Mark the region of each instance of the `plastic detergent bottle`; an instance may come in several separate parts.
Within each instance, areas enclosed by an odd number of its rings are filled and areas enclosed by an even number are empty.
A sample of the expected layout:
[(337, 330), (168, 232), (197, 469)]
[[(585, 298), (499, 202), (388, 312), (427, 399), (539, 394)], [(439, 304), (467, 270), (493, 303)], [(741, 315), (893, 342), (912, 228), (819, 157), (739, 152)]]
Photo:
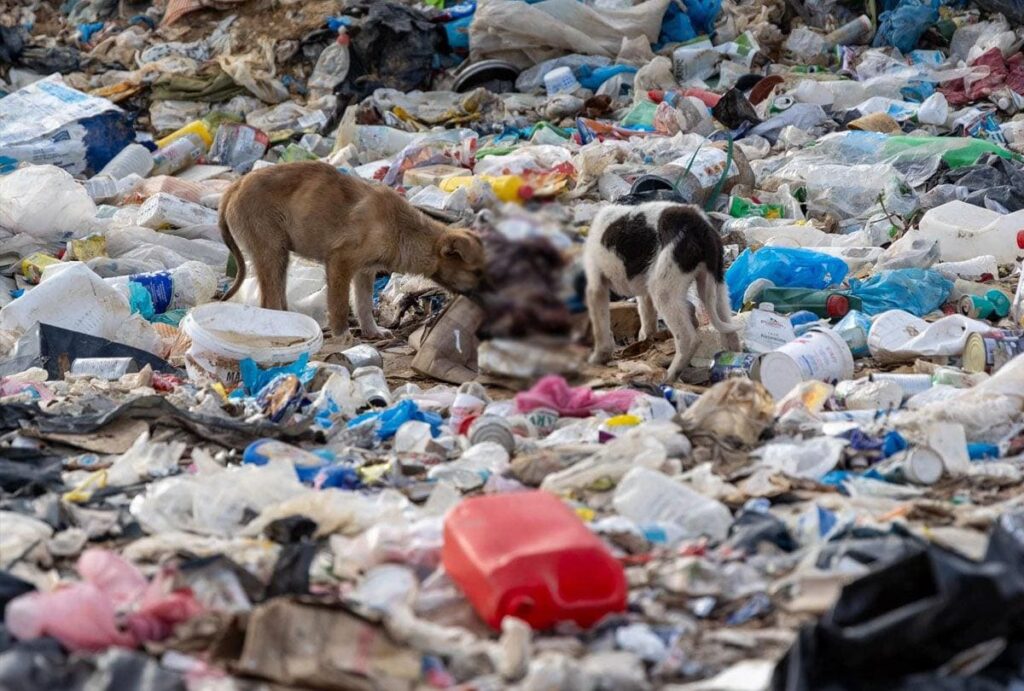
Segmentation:
[(446, 572), (458, 584), (483, 620), (496, 630), (506, 615), (516, 616), (537, 629), (546, 629), (561, 621), (571, 620), (582, 626), (590, 626), (609, 613), (625, 609), (627, 588), (623, 568), (602, 543), (562, 501), (547, 492), (534, 491), (494, 495), (465, 499), (449, 513), (445, 522), (442, 558)]

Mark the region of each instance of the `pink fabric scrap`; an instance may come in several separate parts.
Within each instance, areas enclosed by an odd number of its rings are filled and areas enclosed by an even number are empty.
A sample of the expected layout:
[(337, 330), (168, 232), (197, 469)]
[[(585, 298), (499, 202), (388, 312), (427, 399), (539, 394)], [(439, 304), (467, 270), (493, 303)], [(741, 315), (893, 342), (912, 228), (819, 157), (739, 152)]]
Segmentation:
[(638, 391), (623, 389), (598, 394), (586, 387), (570, 387), (563, 377), (556, 375), (549, 375), (539, 380), (530, 390), (516, 394), (515, 401), (518, 412), (526, 413), (538, 408), (550, 408), (567, 417), (587, 417), (599, 410), (615, 413), (622, 413), (627, 411), (639, 395)]
[(5, 613), (5, 625), (16, 638), (24, 640), (48, 635), (58, 639), (64, 646), (73, 651), (99, 651), (112, 646), (136, 647), (143, 641), (161, 640), (170, 635), (176, 625), (200, 613), (203, 609), (188, 589), (171, 590), (171, 577), (164, 571), (150, 582), (132, 565), (113, 552), (100, 549), (88, 549), (80, 557), (75, 567), (84, 581), (66, 585), (49, 592), (34, 592), (21, 595), (8, 603)]

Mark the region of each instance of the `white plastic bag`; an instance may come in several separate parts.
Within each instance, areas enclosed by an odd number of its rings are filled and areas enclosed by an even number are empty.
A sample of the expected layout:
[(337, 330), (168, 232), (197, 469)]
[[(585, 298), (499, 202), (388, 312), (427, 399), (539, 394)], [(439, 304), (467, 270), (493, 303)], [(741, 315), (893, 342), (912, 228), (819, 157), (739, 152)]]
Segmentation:
[(59, 242), (67, 239), (81, 237), (101, 229), (104, 225), (96, 219), (96, 207), (87, 191), (70, 174), (55, 166), (42, 165), (23, 168), (0, 178), (0, 228), (5, 228), (17, 233), (25, 233), (48, 242)]
[(82, 263), (69, 262), (51, 266), (45, 270), (40, 284), (0, 310), (0, 330), (22, 334), (38, 323), (44, 323), (107, 339), (142, 349), (152, 353), (161, 353), (162, 342), (151, 324), (137, 314), (132, 314), (128, 300), (120, 293)]

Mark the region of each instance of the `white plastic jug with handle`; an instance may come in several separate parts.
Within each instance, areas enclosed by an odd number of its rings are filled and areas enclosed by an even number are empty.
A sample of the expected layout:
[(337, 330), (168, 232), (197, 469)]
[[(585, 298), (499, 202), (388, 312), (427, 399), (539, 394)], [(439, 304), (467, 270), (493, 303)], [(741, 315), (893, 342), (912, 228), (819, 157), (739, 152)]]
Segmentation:
[(1024, 210), (1008, 214), (1000, 214), (978, 206), (955, 200), (930, 210), (922, 217), (918, 229), (909, 232), (892, 246), (891, 250), (896, 251), (902, 246), (910, 247), (914, 240), (928, 239), (937, 240), (940, 245), (940, 260), (945, 262), (966, 260), (983, 255), (993, 255), (1000, 264), (1012, 264), (1024, 251), (1018, 246), (1017, 237), (1019, 232), (1024, 229)]

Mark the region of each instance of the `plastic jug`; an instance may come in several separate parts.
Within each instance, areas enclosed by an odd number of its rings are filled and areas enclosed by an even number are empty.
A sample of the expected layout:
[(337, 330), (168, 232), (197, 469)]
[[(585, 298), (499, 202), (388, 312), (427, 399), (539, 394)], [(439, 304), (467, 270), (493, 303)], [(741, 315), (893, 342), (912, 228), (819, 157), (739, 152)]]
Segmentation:
[(608, 613), (622, 611), (626, 604), (627, 586), (623, 569), (603, 544), (564, 503), (547, 492), (533, 491), (471, 498), (462, 502), (449, 513), (445, 522), (442, 558), (445, 570), (464, 592), (480, 616), (493, 628), (498, 629), (505, 615), (513, 615), (524, 620), (536, 629), (546, 629), (561, 621), (570, 620), (586, 627), (595, 623)]
[(1013, 263), (1024, 251), (1017, 245), (1017, 235), (1024, 227), (1024, 210), (1004, 215), (959, 200), (955, 200), (930, 210), (921, 219), (918, 229), (907, 234), (891, 247), (894, 250), (917, 239), (929, 239), (938, 240), (940, 247), (940, 259), (945, 262), (966, 260), (983, 255), (993, 255), (1000, 264)]

